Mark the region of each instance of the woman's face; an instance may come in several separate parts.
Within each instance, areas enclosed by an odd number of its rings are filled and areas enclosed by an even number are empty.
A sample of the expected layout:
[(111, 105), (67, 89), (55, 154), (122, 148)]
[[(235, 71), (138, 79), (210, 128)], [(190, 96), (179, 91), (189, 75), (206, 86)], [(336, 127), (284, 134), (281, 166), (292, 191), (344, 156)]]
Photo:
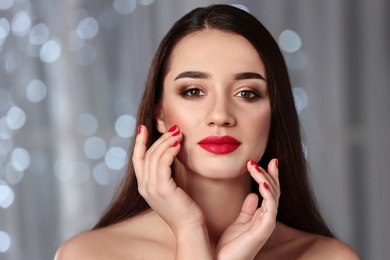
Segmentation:
[(264, 65), (255, 48), (242, 36), (236, 34), (211, 29), (198, 32), (186, 36), (177, 44), (172, 53), (168, 70), (163, 83), (163, 92), (162, 99), (156, 110), (157, 128), (161, 133), (165, 132), (174, 124), (178, 125), (184, 137), (175, 164), (182, 164), (186, 170), (212, 178), (234, 178), (246, 172), (246, 164), (248, 160), (259, 161), (263, 155), (266, 147), (269, 133), (271, 117), (271, 110)]

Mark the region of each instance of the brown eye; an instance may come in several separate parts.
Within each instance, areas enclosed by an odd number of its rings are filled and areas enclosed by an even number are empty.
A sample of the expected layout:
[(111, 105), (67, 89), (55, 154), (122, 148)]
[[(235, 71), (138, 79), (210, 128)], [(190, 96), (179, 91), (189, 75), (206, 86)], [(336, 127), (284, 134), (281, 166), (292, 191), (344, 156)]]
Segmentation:
[(190, 98), (195, 98), (200, 97), (205, 95), (205, 93), (201, 90), (197, 88), (192, 88), (187, 90), (186, 90), (182, 92), (182, 95)]
[(238, 97), (239, 97), (246, 99), (252, 99), (259, 98), (260, 96), (258, 92), (256, 91), (244, 90), (239, 92), (235, 95)]

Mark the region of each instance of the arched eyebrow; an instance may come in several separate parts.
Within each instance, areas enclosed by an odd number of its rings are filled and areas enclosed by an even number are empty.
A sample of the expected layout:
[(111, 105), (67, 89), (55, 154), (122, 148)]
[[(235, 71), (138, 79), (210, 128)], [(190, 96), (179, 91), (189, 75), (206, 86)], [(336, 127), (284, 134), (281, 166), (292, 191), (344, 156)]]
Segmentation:
[[(177, 80), (183, 78), (203, 79), (210, 79), (211, 77), (212, 76), (208, 73), (199, 71), (184, 71), (186, 72), (182, 72), (174, 79)], [(266, 81), (266, 79), (260, 74), (256, 72), (244, 72), (240, 73), (234, 74), (233, 79), (236, 80), (255, 79), (260, 79)]]
[(174, 79), (177, 80), (181, 78), (186, 78), (203, 79), (210, 79), (211, 77), (211, 75), (209, 73), (197, 71), (186, 71), (181, 73)]

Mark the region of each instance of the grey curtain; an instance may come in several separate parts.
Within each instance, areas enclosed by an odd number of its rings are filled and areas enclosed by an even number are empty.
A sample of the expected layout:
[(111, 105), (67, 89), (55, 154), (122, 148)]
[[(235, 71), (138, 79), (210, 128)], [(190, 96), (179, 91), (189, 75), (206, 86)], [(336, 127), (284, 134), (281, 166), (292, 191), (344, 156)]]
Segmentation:
[(304, 143), (312, 181), (323, 214), (340, 239), (354, 248), (362, 259), (387, 259), (390, 237), (390, 188), (388, 163), (390, 151), (390, 88), (389, 84), (390, 2), (386, 0), (339, 0), (307, 1), (303, 0), (247, 1), (114, 0), (108, 1), (66, 0), (1, 0), (0, 5), (0, 259), (52, 259), (57, 248), (65, 240), (76, 234), (92, 227), (111, 198), (123, 173), (128, 151), (135, 127), (134, 119), (150, 62), (160, 40), (175, 20), (194, 7), (217, 3), (238, 4), (256, 16), (271, 32), (283, 50), (290, 72), (305, 139)]

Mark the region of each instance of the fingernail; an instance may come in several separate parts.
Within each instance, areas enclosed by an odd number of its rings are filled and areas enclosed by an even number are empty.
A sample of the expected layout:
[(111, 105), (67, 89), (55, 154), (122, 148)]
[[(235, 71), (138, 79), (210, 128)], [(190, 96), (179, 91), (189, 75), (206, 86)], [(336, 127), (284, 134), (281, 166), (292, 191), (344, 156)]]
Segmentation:
[(142, 126), (140, 124), (138, 127), (138, 134), (140, 134), (142, 129)]
[(176, 131), (176, 132), (172, 134), (172, 136), (176, 136), (180, 134), (180, 130)]
[(257, 171), (260, 172), (261, 172), (261, 169), (260, 168), (257, 164), (254, 166)]
[(179, 144), (178, 141), (175, 141), (173, 145), (171, 146), (174, 147), (175, 147)]
[(250, 160), (250, 164), (253, 165), (257, 165), (255, 164), (257, 163), (252, 160)]
[(174, 125), (167, 131), (170, 132), (174, 132), (174, 131), (177, 127), (178, 126)]
[(269, 189), (269, 188), (266, 182), (263, 183), (264, 189), (265, 187), (268, 191)]
[(276, 168), (278, 168), (278, 160), (277, 158), (275, 162)]

